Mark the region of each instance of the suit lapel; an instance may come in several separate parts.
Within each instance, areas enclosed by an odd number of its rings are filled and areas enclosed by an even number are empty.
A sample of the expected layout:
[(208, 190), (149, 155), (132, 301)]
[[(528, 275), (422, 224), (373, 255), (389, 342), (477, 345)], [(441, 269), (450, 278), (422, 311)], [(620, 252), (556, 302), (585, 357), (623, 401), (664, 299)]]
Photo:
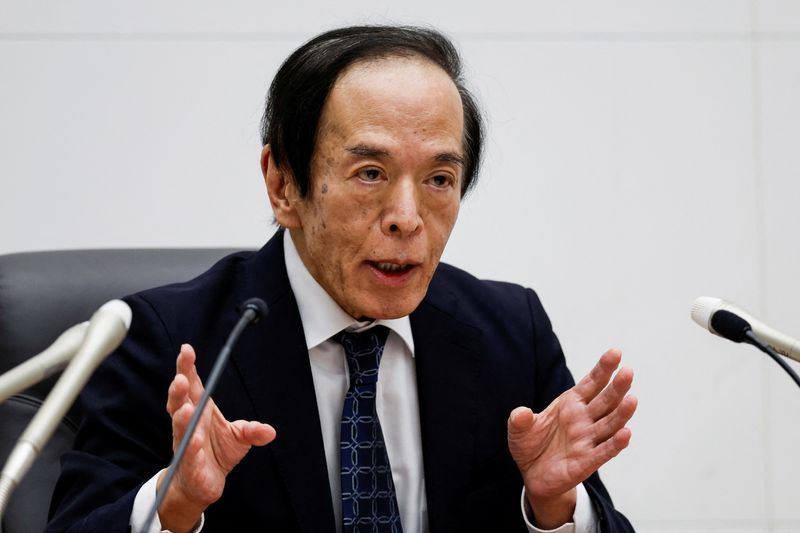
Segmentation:
[(244, 278), (249, 281), (240, 292), (240, 302), (255, 295), (264, 298), (270, 308), (267, 317), (244, 332), (232, 358), (259, 418), (268, 422), (276, 428), (278, 438), (269, 445), (283, 479), (301, 531), (311, 533), (335, 531), (334, 518), (318, 410), (308, 354), (298, 309), (286, 276), (281, 231), (245, 266)]
[(458, 504), (467, 489), (474, 447), (478, 385), (480, 366), (481, 334), (479, 330), (455, 320), (451, 314), (433, 305), (428, 297), (410, 317), (414, 337), (423, 457), (429, 523), (431, 532), (452, 530), (457, 517)]

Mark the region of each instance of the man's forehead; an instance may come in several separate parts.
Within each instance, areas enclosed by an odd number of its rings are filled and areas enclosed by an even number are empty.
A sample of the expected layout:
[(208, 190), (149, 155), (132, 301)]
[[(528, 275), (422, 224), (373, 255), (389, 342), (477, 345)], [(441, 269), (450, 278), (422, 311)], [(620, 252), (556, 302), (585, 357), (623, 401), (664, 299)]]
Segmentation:
[(455, 83), (446, 71), (429, 59), (418, 56), (392, 56), (364, 61), (359, 61), (345, 68), (333, 84), (326, 100), (326, 104), (339, 93), (353, 94), (366, 99), (373, 97), (380, 101), (400, 100), (407, 95), (422, 99), (433, 91), (448, 94), (461, 105), (459, 93)]
[(442, 128), (463, 127), (463, 108), (458, 88), (446, 72), (426, 59), (401, 57), (390, 58), (357, 64), (347, 69), (334, 85), (325, 101), (320, 122), (320, 133), (326, 130), (346, 135), (387, 125), (429, 128), (435, 133)]

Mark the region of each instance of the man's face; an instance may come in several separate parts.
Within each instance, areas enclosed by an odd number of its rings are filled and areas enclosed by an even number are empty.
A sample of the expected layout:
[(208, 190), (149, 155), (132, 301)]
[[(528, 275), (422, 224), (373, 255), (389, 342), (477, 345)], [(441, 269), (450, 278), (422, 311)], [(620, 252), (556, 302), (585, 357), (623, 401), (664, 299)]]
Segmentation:
[(353, 65), (341, 75), (329, 95), (322, 112), (315, 151), (311, 164), (311, 185), (308, 197), (301, 200), (290, 182), (285, 189), (287, 203), (294, 207), (286, 214), (276, 213), (279, 222), (289, 228), (301, 257), (312, 275), (344, 310), (353, 317), (394, 318), (410, 314), (422, 300), (456, 220), (459, 208), (463, 166), (463, 110), (457, 89), (446, 73), (434, 64), (419, 58), (392, 57)]

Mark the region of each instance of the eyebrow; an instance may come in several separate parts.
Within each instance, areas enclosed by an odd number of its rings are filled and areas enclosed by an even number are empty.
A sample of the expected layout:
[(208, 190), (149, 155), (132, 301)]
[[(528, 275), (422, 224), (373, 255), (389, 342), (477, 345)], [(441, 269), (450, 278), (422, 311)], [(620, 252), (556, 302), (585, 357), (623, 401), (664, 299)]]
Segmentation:
[(388, 151), (370, 147), (366, 145), (357, 145), (352, 147), (347, 148), (347, 151), (355, 155), (365, 157), (386, 157), (390, 155)]
[(465, 158), (461, 155), (455, 152), (444, 152), (436, 155), (434, 159), (438, 161), (445, 162), (449, 162), (457, 164), (464, 168), (465, 164)]
[[(378, 158), (387, 157), (390, 155), (388, 151), (361, 144), (345, 149), (351, 154), (363, 157), (374, 157)], [(450, 162), (465, 167), (465, 158), (457, 152), (448, 152), (440, 152), (434, 156), (434, 160), (442, 162)]]

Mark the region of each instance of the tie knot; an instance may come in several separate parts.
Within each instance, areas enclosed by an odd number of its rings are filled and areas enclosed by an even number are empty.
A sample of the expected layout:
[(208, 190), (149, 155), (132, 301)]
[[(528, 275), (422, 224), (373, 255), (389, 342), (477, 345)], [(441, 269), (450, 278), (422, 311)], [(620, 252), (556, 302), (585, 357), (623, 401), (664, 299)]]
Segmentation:
[(378, 376), (378, 369), (386, 340), (390, 330), (385, 326), (379, 325), (361, 332), (352, 332), (344, 331), (335, 336), (335, 340), (342, 344), (346, 355), (350, 376), (351, 386), (356, 385), (373, 384), (377, 382)]

